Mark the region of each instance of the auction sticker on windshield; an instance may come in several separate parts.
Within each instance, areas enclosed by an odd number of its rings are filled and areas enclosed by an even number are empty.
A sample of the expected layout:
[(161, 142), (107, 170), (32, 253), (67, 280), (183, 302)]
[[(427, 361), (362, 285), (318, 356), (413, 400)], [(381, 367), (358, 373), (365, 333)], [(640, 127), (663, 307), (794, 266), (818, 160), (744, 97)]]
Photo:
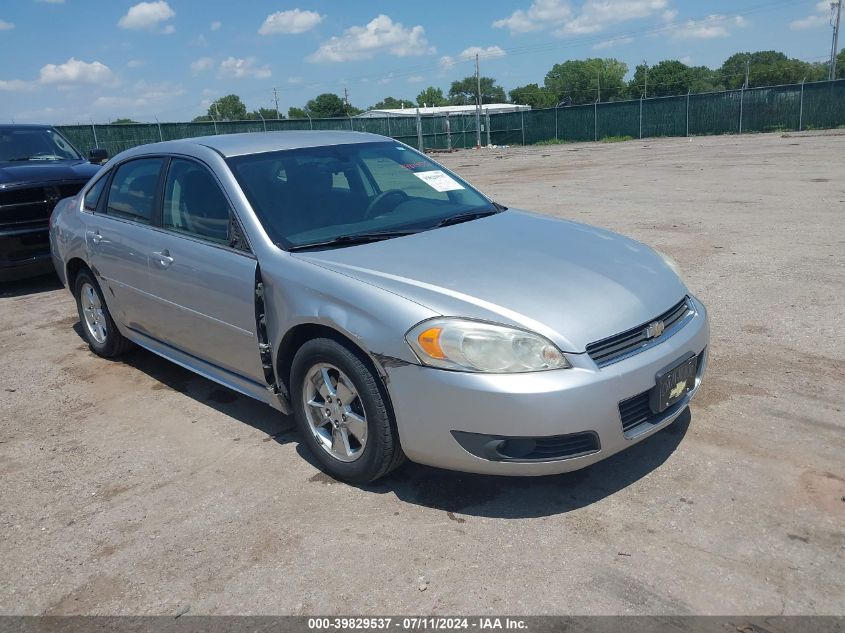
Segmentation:
[(431, 170), (433, 171), (415, 172), (411, 172), (417, 177), (437, 191), (444, 192), (464, 189), (463, 186), (441, 170)]

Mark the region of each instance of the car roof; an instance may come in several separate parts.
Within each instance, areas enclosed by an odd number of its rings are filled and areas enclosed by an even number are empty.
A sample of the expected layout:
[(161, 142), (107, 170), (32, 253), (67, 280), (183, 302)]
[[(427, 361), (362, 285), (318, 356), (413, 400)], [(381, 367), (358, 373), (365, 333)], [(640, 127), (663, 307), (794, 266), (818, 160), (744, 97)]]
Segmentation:
[(0, 124), (0, 130), (28, 129), (51, 129), (53, 126), (42, 124)]
[(357, 143), (388, 142), (390, 138), (375, 134), (347, 131), (315, 131), (305, 130), (298, 131), (260, 132), (227, 134), (189, 138), (155, 143), (138, 147), (139, 153), (172, 152), (190, 152), (191, 146), (203, 146), (213, 149), (226, 158), (245, 155), (303, 148)]

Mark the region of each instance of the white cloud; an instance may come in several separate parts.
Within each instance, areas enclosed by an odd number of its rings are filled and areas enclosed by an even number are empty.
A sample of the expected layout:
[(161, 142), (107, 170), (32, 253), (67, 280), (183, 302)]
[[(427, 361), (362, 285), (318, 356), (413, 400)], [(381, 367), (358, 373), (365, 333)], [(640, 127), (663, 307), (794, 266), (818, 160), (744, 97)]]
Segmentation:
[(665, 22), (670, 23), (674, 21), (678, 14), (678, 11), (674, 9), (670, 9), (665, 11), (664, 11), (661, 17)]
[[(174, 17), (175, 13), (165, 0), (159, 0), (152, 2), (141, 2), (131, 7), (127, 13), (118, 22), (119, 28), (134, 30), (154, 30), (162, 23)], [(174, 30), (172, 25), (166, 25), (161, 32), (170, 33)]]
[(649, 17), (659, 12), (663, 12), (663, 18), (674, 17), (673, 10), (669, 9), (669, 0), (586, 0), (577, 11), (567, 0), (534, 0), (527, 10), (516, 10), (508, 17), (494, 21), (493, 26), (497, 28), (507, 28), (513, 33), (525, 33), (534, 31), (551, 30), (558, 36), (582, 35), (600, 32), (609, 26), (631, 20)]
[(297, 8), (291, 10), (276, 12), (267, 16), (267, 17), (257, 32), (262, 35), (283, 34), (298, 34), (306, 32), (312, 29), (320, 23), (325, 17), (316, 12), (310, 11), (304, 11)]
[(707, 39), (722, 38), (730, 36), (732, 28), (740, 28), (747, 25), (747, 21), (741, 16), (729, 16), (717, 14), (713, 14), (701, 20), (689, 20), (681, 24), (676, 28), (672, 30), (671, 37), (676, 40), (700, 39), (699, 40)]
[(394, 22), (387, 15), (381, 14), (364, 26), (354, 26), (345, 30), (341, 36), (336, 36), (321, 44), (317, 51), (306, 58), (310, 62), (341, 62), (371, 58), (377, 53), (386, 52), (400, 57), (424, 55), (434, 53), (435, 49), (429, 45), (422, 26), (418, 25), (406, 29), (401, 23)]
[(154, 112), (154, 108), (170, 102), (176, 97), (183, 96), (186, 92), (182, 85), (169, 82), (153, 83), (141, 80), (135, 83), (123, 94), (117, 95), (102, 95), (94, 99), (92, 103), (93, 108), (113, 116), (118, 115), (137, 114), (141, 111)]
[(633, 43), (634, 38), (630, 37), (619, 37), (600, 42), (591, 47), (595, 50), (603, 50), (612, 48)]
[(29, 91), (35, 88), (35, 82), (31, 82), (22, 80), (0, 80), (0, 91), (19, 92)]
[(292, 76), (287, 79), (288, 83), (293, 84), (302, 84), (304, 81), (304, 77), (300, 76)]
[(10, 30), (15, 28), (15, 24), (0, 19), (0, 31)]
[(198, 74), (212, 69), (214, 64), (214, 60), (210, 57), (202, 57), (190, 63), (190, 69), (193, 75), (197, 75)]
[(43, 84), (64, 84), (81, 83), (100, 84), (113, 82), (113, 74), (110, 68), (98, 61), (88, 63), (71, 57), (67, 62), (60, 64), (48, 64), (41, 68), (39, 81)]
[(219, 66), (218, 73), (218, 78), (235, 78), (233, 79), (248, 78), (265, 79), (270, 77), (272, 73), (268, 65), (257, 67), (257, 61), (255, 57), (241, 58), (236, 58), (231, 56), (221, 62)]
[(462, 60), (473, 59), (477, 53), (481, 59), (487, 59), (500, 57), (504, 57), (506, 53), (502, 48), (496, 45), (492, 45), (485, 48), (477, 46), (472, 46), (465, 49), (458, 55), (458, 59)]
[(573, 11), (568, 2), (561, 0), (534, 0), (527, 10), (516, 10), (508, 17), (494, 21), (493, 26), (497, 28), (507, 28), (513, 33), (522, 33), (541, 30), (550, 25), (563, 23), (572, 18)]
[(805, 30), (825, 26), (829, 26), (831, 14), (831, 4), (829, 0), (823, 0), (817, 3), (813, 14), (801, 19), (795, 20), (790, 23), (791, 30)]
[(212, 31), (216, 31), (220, 29), (222, 25), (222, 21), (212, 21), (210, 25), (210, 30)]

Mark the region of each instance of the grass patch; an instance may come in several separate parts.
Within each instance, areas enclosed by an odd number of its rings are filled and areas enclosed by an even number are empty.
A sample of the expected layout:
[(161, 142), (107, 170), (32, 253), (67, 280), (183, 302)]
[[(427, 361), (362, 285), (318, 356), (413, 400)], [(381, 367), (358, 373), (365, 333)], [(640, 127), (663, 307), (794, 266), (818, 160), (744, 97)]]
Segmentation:
[(626, 136), (606, 136), (600, 139), (600, 142), (605, 143), (612, 143), (623, 142), (627, 141), (634, 140), (632, 136), (624, 135)]
[(547, 139), (533, 143), (533, 145), (537, 146), (541, 146), (560, 145), (573, 143), (576, 141), (565, 140), (563, 139), (553, 138), (551, 139)]

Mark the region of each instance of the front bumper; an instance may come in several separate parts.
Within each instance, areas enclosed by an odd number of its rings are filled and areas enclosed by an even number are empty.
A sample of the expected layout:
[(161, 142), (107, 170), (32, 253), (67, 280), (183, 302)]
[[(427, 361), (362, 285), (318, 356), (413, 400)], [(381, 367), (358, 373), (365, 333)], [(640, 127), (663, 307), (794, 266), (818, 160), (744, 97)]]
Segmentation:
[[(447, 371), (414, 365), (388, 367), (388, 388), (396, 416), (400, 440), (405, 454), (413, 461), (437, 467), (476, 473), (525, 476), (555, 474), (579, 469), (606, 458), (642, 440), (668, 425), (680, 415), (699, 388), (706, 364), (709, 326), (706, 310), (699, 301), (692, 299), (696, 314), (685, 326), (665, 341), (617, 363), (599, 370), (586, 354), (569, 355), (573, 369), (521, 374), (477, 374)], [(458, 436), (469, 433), (496, 436), (541, 438), (591, 432), (598, 436), (598, 450), (580, 456), (542, 461), (500, 461), (480, 457), (465, 450), (453, 434), (455, 430)], [(655, 387), (655, 374), (690, 351), (700, 357), (694, 389), (662, 414), (624, 433), (618, 403)]]
[(53, 267), (48, 238), (48, 231), (46, 226), (42, 228), (9, 229), (0, 231), (0, 281), (7, 281), (26, 278), (49, 273), (53, 271)]

